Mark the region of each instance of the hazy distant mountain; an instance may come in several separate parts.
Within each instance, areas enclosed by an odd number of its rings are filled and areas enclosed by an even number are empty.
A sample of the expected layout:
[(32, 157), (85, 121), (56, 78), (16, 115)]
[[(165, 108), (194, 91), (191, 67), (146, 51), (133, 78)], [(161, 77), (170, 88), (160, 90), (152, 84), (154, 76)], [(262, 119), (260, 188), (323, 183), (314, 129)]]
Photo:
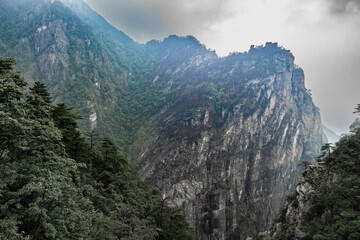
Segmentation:
[(30, 83), (39, 80), (45, 83), (57, 102), (65, 102), (76, 109), (83, 118), (79, 123), (83, 133), (94, 129), (102, 135), (111, 137), (138, 168), (142, 177), (148, 181), (150, 186), (158, 190), (168, 205), (184, 207), (188, 217), (195, 227), (197, 239), (226, 239), (235, 238), (246, 239), (247, 235), (266, 229), (277, 213), (287, 194), (295, 185), (301, 170), (299, 163), (301, 159), (313, 160), (323, 143), (320, 115), (304, 85), (304, 72), (294, 64), (294, 57), (290, 52), (274, 43), (267, 43), (263, 46), (251, 47), (248, 52), (233, 54), (227, 57), (220, 58), (193, 37), (170, 36), (162, 41), (151, 41), (144, 45), (136, 43), (125, 34), (115, 29), (80, 0), (67, 1), (33, 0), (0, 0), (0, 55), (17, 58), (18, 66)]
[(323, 124), (323, 131), (327, 138), (328, 142), (329, 143), (333, 143), (333, 144), (339, 141), (340, 137), (339, 135), (338, 135), (333, 131), (329, 129), (325, 126)]

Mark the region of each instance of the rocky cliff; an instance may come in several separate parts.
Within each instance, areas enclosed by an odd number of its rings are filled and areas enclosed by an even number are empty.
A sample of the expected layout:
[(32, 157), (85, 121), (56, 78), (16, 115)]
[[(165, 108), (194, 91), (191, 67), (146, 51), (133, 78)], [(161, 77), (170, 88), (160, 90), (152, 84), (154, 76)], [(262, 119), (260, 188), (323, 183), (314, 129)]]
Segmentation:
[[(245, 239), (248, 234), (264, 230), (269, 226), (270, 220), (276, 216), (285, 196), (296, 185), (300, 159), (313, 160), (322, 144), (322, 128), (319, 114), (304, 86), (304, 75), (302, 70), (294, 65), (294, 57), (290, 52), (272, 43), (267, 43), (264, 47), (252, 48), (247, 53), (235, 54), (223, 59), (216, 58), (210, 53), (195, 53), (188, 62), (175, 62), (174, 66), (160, 64), (153, 82), (163, 82), (165, 89), (175, 89), (167, 104), (152, 118), (152, 137), (147, 146), (136, 161), (141, 165), (140, 173), (150, 184), (153, 188), (158, 189), (169, 205), (183, 207), (196, 228), (197, 239), (227, 239), (236, 238)], [(179, 59), (173, 51), (162, 58), (171, 63)], [(169, 39), (166, 41), (178, 41), (178, 39)]]
[(323, 141), (320, 115), (305, 87), (303, 71), (294, 64), (294, 55), (272, 42), (260, 47), (251, 47), (248, 52), (234, 54), (221, 58), (201, 44), (193, 37), (170, 36), (162, 41), (152, 41), (144, 45), (137, 44), (123, 33), (115, 29), (80, 1), (21, 0), (17, 1), (0, 0), (0, 55), (18, 58), (19, 68), (30, 82), (40, 80), (45, 83), (57, 102), (64, 102), (75, 107), (83, 118), (80, 122), (81, 131), (86, 132), (94, 129), (103, 136), (110, 136), (138, 168), (142, 177), (148, 181), (151, 187), (158, 190), (169, 205), (183, 207), (196, 230), (197, 239), (245, 239), (247, 235), (266, 229), (284, 201), (284, 196), (297, 184), (300, 160), (312, 160), (318, 153)]
[(270, 231), (263, 233), (254, 239), (271, 239), (275, 240), (292, 239), (302, 240), (309, 239), (319, 240), (342, 239), (360, 239), (360, 210), (359, 206), (360, 186), (360, 160), (359, 156), (360, 150), (360, 123), (358, 119), (352, 126), (350, 134), (342, 137), (338, 143), (333, 147), (327, 144), (322, 148), (323, 152), (319, 159), (315, 162), (307, 167), (295, 191), (287, 197), (287, 201)]

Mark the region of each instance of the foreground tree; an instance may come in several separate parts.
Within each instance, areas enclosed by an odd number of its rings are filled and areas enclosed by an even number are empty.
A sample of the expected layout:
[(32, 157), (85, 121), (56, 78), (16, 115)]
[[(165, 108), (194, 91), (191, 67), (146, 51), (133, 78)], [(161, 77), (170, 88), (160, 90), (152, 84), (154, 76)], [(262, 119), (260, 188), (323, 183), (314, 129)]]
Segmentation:
[(43, 84), (37, 83), (26, 92), (26, 83), (12, 67), (15, 60), (0, 58), (0, 222), (0, 239), (129, 239), (191, 239), (193, 232), (179, 211), (164, 206), (159, 208), (161, 202), (158, 195), (151, 193), (112, 141), (108, 138), (103, 139), (102, 144), (96, 145), (94, 140), (90, 147), (79, 132), (76, 120), (78, 116), (72, 113), (72, 109), (62, 104), (50, 106), (51, 98)]
[(90, 224), (84, 210), (90, 208), (74, 183), (79, 176), (78, 169), (79, 165), (73, 160), (66, 157), (64, 148), (61, 142), (61, 133), (54, 125), (50, 117), (50, 107), (42, 100), (42, 96), (33, 91), (28, 94), (25, 90), (26, 82), (12, 68), (14, 61), (10, 59), (0, 59), (0, 133), (0, 161), (1, 165), (0, 174), (0, 231), (24, 232), (36, 239), (74, 239), (87, 234)]
[(80, 162), (85, 162), (88, 154), (86, 150), (90, 147), (85, 143), (83, 136), (82, 138), (80, 131), (78, 130), (78, 126), (76, 120), (81, 118), (77, 115), (72, 112), (73, 108), (68, 108), (64, 103), (60, 103), (53, 107), (51, 111), (51, 116), (57, 128), (60, 129), (62, 136), (62, 141), (65, 146), (66, 152), (69, 157), (74, 159)]

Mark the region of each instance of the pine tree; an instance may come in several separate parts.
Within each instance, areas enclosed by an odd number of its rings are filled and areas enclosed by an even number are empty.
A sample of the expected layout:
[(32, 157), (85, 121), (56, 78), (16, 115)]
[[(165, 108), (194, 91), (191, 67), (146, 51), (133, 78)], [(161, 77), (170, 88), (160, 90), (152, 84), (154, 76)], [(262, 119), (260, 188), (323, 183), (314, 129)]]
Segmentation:
[[(50, 106), (51, 98), (43, 84), (37, 83), (26, 92), (26, 81), (12, 69), (15, 60), (0, 58), (0, 221), (0, 238), (17, 239), (84, 239), (162, 239), (170, 238), (177, 239), (191, 239), (192, 231), (179, 211), (163, 206), (159, 209), (161, 201), (157, 195), (152, 194), (115, 145), (109, 138), (104, 138), (100, 146), (93, 145), (90, 149), (85, 142), (77, 128), (76, 120), (78, 116), (72, 113), (72, 109), (62, 104)], [(89, 167), (80, 174), (79, 168), (85, 169), (87, 162)]]
[(39, 104), (35, 101), (38, 96), (33, 93), (26, 93), (25, 88), (26, 84), (19, 74), (12, 70), (13, 61), (8, 59), (0, 59), (0, 128), (1, 136), (0, 151), (1, 155), (0, 160), (1, 167), (0, 172), (0, 232), (9, 231), (20, 232), (24, 231), (26, 235), (30, 235), (35, 239), (76, 239), (87, 235), (90, 225), (87, 208), (90, 207), (77, 188), (75, 182), (79, 177), (78, 166), (74, 160), (67, 158), (61, 140), (61, 132), (57, 129), (49, 116), (50, 114), (48, 104)]
[(35, 119), (47, 119), (50, 117), (50, 113), (51, 105), (50, 106), (51, 99), (50, 95), (47, 91), (44, 84), (39, 83), (41, 82), (36, 82), (33, 87), (30, 87), (30, 92), (26, 97), (27, 105), (27, 109), (31, 112), (30, 116), (32, 116), (34, 120)]
[(46, 86), (38, 81), (32, 86), (34, 87), (30, 87), (30, 93), (34, 94), (42, 98), (42, 99), (45, 103), (50, 104), (51, 102), (51, 96), (49, 92), (47, 91)]
[(90, 149), (94, 149), (93, 148), (97, 143), (100, 139), (100, 135), (97, 133), (96, 129), (92, 129), (92, 130), (84, 135), (87, 137), (90, 144)]
[(53, 107), (51, 111), (51, 115), (54, 122), (57, 128), (61, 130), (62, 136), (61, 142), (65, 145), (66, 152), (70, 158), (72, 158), (80, 162), (85, 162), (88, 157), (87, 149), (89, 148), (85, 142), (84, 138), (81, 135), (80, 131), (78, 130), (78, 126), (76, 120), (81, 118), (77, 115), (72, 112), (73, 108), (67, 107), (64, 103), (60, 103)]

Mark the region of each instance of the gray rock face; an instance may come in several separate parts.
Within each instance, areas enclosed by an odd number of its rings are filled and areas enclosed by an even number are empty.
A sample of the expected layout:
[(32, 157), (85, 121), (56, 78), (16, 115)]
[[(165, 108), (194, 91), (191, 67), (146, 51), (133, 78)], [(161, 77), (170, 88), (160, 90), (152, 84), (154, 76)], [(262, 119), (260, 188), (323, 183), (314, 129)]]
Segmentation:
[[(312, 160), (322, 144), (322, 128), (319, 113), (306, 92), (303, 71), (294, 65), (294, 57), (287, 51), (270, 44), (263, 48), (250, 50), (246, 55), (231, 56), (224, 60), (216, 61), (211, 57), (199, 56), (193, 61), (177, 64), (178, 68), (172, 68), (168, 63), (166, 72), (159, 73), (154, 79), (158, 82), (164, 81), (164, 88), (173, 89), (176, 97), (157, 113), (152, 121), (153, 126), (152, 139), (136, 161), (141, 163), (140, 175), (149, 182), (151, 187), (159, 190), (169, 205), (184, 208), (188, 218), (195, 225), (197, 239), (245, 239), (250, 234), (266, 230), (284, 202), (284, 198), (296, 185), (299, 172), (299, 163), (301, 159)], [(188, 74), (187, 69), (193, 69), (197, 66), (192, 75)], [(165, 56), (169, 63), (171, 56)]]
[[(320, 161), (316, 161), (308, 167), (304, 173), (305, 177), (301, 178), (296, 189), (294, 194), (288, 198), (286, 204), (284, 204), (282, 220), (277, 222), (274, 229), (272, 231), (266, 232), (258, 236), (264, 239), (269, 239), (272, 237), (285, 238), (285, 237), (297, 240), (310, 238), (309, 233), (306, 222), (308, 223), (307, 216), (311, 211), (312, 205), (312, 198), (315, 191), (313, 187), (306, 178), (306, 176), (314, 175), (323, 175), (325, 170), (324, 163)], [(327, 181), (329, 185), (332, 183), (337, 181), (337, 175), (334, 173), (330, 173), (328, 177)]]

